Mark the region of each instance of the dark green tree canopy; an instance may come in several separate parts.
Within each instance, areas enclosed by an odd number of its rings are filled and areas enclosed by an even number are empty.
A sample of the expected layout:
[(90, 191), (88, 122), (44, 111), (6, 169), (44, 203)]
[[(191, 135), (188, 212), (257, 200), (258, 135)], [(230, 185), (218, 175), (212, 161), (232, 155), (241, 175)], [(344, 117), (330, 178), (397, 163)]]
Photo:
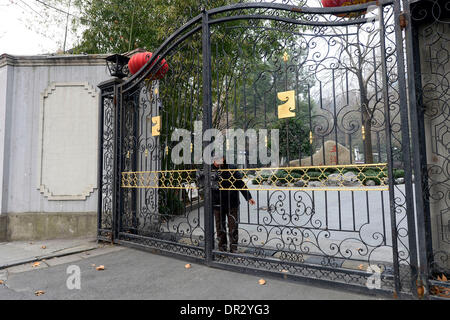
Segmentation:
[[(165, 39), (184, 23), (201, 12), (201, 8), (205, 6), (202, 1), (192, 0), (118, 0), (76, 0), (75, 4), (81, 12), (80, 27), (84, 29), (79, 44), (75, 47), (75, 52), (84, 52), (90, 54), (112, 52), (126, 52), (139, 47), (152, 51), (156, 49)], [(236, 0), (215, 0), (208, 1), (208, 7), (218, 7), (237, 2)]]

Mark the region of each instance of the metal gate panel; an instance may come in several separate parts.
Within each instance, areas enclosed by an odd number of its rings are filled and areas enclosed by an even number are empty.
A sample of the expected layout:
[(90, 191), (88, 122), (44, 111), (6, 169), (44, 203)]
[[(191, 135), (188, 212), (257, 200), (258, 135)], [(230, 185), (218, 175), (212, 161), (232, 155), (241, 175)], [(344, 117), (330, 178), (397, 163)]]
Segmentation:
[[(257, 271), (294, 279), (321, 281), (365, 291), (416, 295), (417, 261), (412, 175), (403, 40), (401, 5), (399, 1), (379, 1), (342, 8), (310, 8), (289, 3), (240, 3), (203, 11), (167, 39), (143, 69), (123, 83), (113, 83), (102, 87), (100, 183), (102, 194), (99, 200), (99, 238), (196, 259), (208, 265), (248, 272)], [(239, 169), (216, 169), (210, 164), (201, 162), (194, 150), (199, 144), (206, 148), (209, 142), (201, 139), (206, 129), (216, 129), (221, 132), (231, 129), (252, 130), (278, 130), (280, 142), (280, 164), (273, 166), (259, 162), (251, 163), (251, 143), (271, 144), (261, 136), (245, 138), (246, 150), (235, 158), (242, 157), (243, 162)], [(220, 250), (218, 240), (225, 230), (217, 223), (213, 195), (217, 191), (226, 192), (249, 191), (256, 204), (252, 207), (242, 198), (236, 214), (237, 239), (229, 238), (236, 250), (225, 252)], [(173, 134), (183, 129), (189, 132), (191, 146), (190, 161), (180, 164), (172, 163), (171, 156), (177, 142), (171, 139)], [(232, 178), (220, 178), (215, 188), (214, 176), (232, 175), (239, 170), (246, 187), (238, 186)], [(166, 62), (170, 69), (164, 77), (159, 77), (159, 71)], [(227, 141), (223, 148), (227, 152), (234, 141)]]
[[(251, 166), (246, 158), (244, 177), (249, 178), (247, 184), (257, 203), (255, 209), (244, 203), (239, 208), (239, 250), (237, 254), (220, 252), (217, 247), (214, 251), (214, 261), (223, 266), (241, 266), (309, 278), (334, 281), (364, 287), (377, 269), (381, 272), (381, 289), (408, 292), (411, 283), (407, 209), (405, 185), (396, 185), (394, 175), (405, 166), (403, 145), (409, 137), (402, 138), (401, 96), (398, 87), (402, 80), (397, 69), (397, 55), (394, 7), (388, 2), (370, 15), (352, 20), (305, 10), (295, 15), (279, 6), (260, 9), (242, 4), (239, 12), (215, 10), (210, 17), (213, 112), (221, 108), (226, 110), (221, 118), (215, 116), (213, 126), (218, 129), (280, 129), (280, 138), (287, 146), (280, 152), (289, 166), (282, 168), (263, 168)], [(358, 174), (365, 172), (363, 166), (373, 167), (377, 186), (366, 186), (366, 177), (358, 177), (357, 186), (344, 186), (343, 175), (353, 167)], [(295, 115), (289, 120), (275, 108), (280, 104), (279, 93), (295, 91)], [(338, 148), (354, 150), (355, 145), (373, 149), (356, 160), (352, 151), (346, 156)], [(290, 139), (301, 146), (292, 152)], [(313, 182), (308, 171), (320, 176)], [(331, 143), (334, 153), (326, 149)], [(234, 51), (229, 48), (230, 43), (235, 44)], [(263, 175), (269, 175), (269, 185)], [(289, 130), (289, 125), (294, 126), (296, 131)]]
[[(195, 166), (188, 164), (175, 165), (171, 160), (171, 153), (174, 143), (170, 139), (175, 128), (194, 132), (194, 122), (202, 118), (202, 62), (200, 58), (202, 49), (201, 30), (195, 21), (172, 36), (156, 53), (149, 68), (142, 70), (119, 88), (121, 99), (120, 145), (119, 156), (120, 175), (118, 179), (120, 183), (118, 218), (118, 243), (130, 243), (170, 253), (174, 253), (198, 259), (204, 258), (203, 194), (190, 186), (195, 180)], [(166, 60), (169, 67), (164, 77), (158, 75)]]

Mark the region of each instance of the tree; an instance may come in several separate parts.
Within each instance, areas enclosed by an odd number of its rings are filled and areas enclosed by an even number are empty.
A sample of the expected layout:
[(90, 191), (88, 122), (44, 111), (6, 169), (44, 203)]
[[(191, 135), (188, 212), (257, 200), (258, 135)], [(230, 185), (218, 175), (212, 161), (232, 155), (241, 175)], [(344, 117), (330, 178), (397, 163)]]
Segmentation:
[[(299, 67), (295, 65), (295, 59), (302, 55), (300, 48), (295, 48), (295, 34), (306, 27), (261, 20), (240, 20), (212, 26), (212, 63), (213, 127), (223, 129), (227, 118), (233, 122), (227, 126), (245, 128), (266, 128), (277, 122), (277, 105), (282, 103), (276, 99), (277, 91), (285, 91), (289, 87), (297, 90), (297, 103), (302, 106), (300, 100), (305, 98), (305, 86), (299, 88), (296, 82), (307, 78)], [(199, 14), (202, 4), (194, 0), (176, 0), (168, 2), (161, 0), (140, 0), (132, 1), (110, 0), (105, 1), (93, 0), (74, 0), (74, 4), (80, 11), (80, 25), (85, 29), (79, 42), (74, 51), (87, 53), (124, 52), (140, 47), (154, 52), (162, 42), (190, 18)], [(163, 128), (160, 139), (163, 147), (170, 146), (170, 137), (174, 128), (183, 128), (193, 131), (193, 121), (201, 119), (202, 107), (201, 66), (202, 43), (199, 35), (193, 35), (187, 39), (165, 58), (169, 61), (170, 70), (166, 77), (160, 81), (160, 97), (164, 104), (162, 116)], [(240, 0), (217, 0), (208, 2), (207, 7), (218, 7), (237, 2)], [(286, 64), (282, 59), (284, 52), (292, 56), (292, 63)], [(251, 9), (244, 13), (262, 13), (257, 9)], [(280, 12), (279, 15), (292, 16), (293, 12)], [(232, 88), (237, 88), (236, 94), (230, 94)], [(239, 107), (225, 109), (234, 103)], [(163, 161), (165, 167), (169, 168), (169, 161)], [(268, 100), (264, 103), (264, 94)]]
[[(213, 86), (214, 127), (220, 130), (227, 128), (240, 128), (244, 129), (255, 128), (280, 129), (280, 150), (282, 156), (292, 159), (310, 154), (308, 110), (309, 106), (307, 101), (308, 95), (308, 87), (313, 85), (312, 77), (301, 65), (305, 51), (299, 46), (298, 35), (306, 28), (302, 26), (294, 26), (272, 21), (256, 20), (246, 20), (233, 24), (228, 23), (220, 26), (221, 32), (215, 33), (212, 39), (213, 65), (213, 81), (217, 88)], [(277, 97), (278, 92), (295, 90), (296, 110), (296, 117), (292, 119), (278, 119), (278, 105), (283, 104)], [(290, 13), (278, 13), (282, 15)]]
[(350, 36), (343, 33), (343, 29), (335, 28), (335, 31), (342, 34), (339, 38), (340, 43), (339, 66), (343, 72), (337, 75), (338, 78), (343, 79), (348, 76), (347, 71), (350, 75), (350, 81), (355, 81), (359, 94), (359, 101), (361, 112), (361, 117), (364, 152), (365, 163), (374, 163), (373, 144), (372, 145), (373, 126), (382, 125), (385, 121), (382, 105), (383, 99), (380, 84), (383, 76), (381, 72), (381, 59), (385, 59), (385, 53), (381, 52), (380, 47), (380, 34), (377, 27), (377, 21), (372, 25), (359, 25), (353, 26), (354, 35)]
[[(176, 0), (172, 1), (160, 0), (135, 0), (131, 1), (115, 0), (74, 0), (81, 13), (81, 17), (78, 27), (84, 29), (76, 51), (90, 53), (125, 52), (139, 47), (152, 51), (157, 49), (164, 40), (191, 18), (200, 13), (202, 5), (198, 0)], [(236, 2), (236, 0), (214, 0), (214, 6), (221, 6)]]
[[(273, 128), (280, 130), (280, 135), (279, 148), (280, 154), (286, 157), (288, 162), (294, 159), (301, 159), (311, 154), (311, 145), (309, 139), (309, 130), (308, 126), (303, 119), (299, 117), (294, 117), (296, 118), (281, 119), (277, 121)], [(305, 107), (304, 104), (299, 106), (299, 108)]]
[(21, 8), (23, 13), (20, 19), (24, 22), (26, 27), (42, 36), (55, 42), (58, 53), (67, 51), (76, 41), (76, 31), (75, 29), (79, 22), (78, 10), (73, 4), (73, 0), (47, 0), (43, 1), (39, 0), (33, 1), (13, 1), (9, 1)]

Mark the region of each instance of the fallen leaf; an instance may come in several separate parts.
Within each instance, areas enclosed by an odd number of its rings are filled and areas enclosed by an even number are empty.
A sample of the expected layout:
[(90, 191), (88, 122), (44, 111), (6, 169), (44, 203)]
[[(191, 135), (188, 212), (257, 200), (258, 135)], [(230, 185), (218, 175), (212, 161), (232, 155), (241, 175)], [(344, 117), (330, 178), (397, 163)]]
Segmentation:
[(105, 267), (102, 265), (99, 266), (95, 268), (97, 269), (95, 270), (100, 271), (105, 270)]
[(261, 279), (257, 282), (261, 285), (265, 285), (266, 283), (267, 282), (263, 279)]
[(44, 245), (41, 246), (42, 249), (46, 249), (46, 246)]
[(432, 294), (440, 294), (442, 289), (444, 288), (439, 286), (434, 285), (436, 286), (432, 286), (430, 290)]
[(191, 268), (191, 264), (186, 264), (185, 267), (186, 269), (190, 269)]
[(33, 263), (32, 267), (36, 267), (40, 266), (40, 262), (37, 262)]
[(419, 298), (422, 299), (424, 295), (425, 289), (424, 291), (424, 286), (418, 286), (417, 289), (417, 293)]
[(45, 294), (45, 291), (41, 290), (39, 290), (35, 292), (35, 295), (38, 296)]

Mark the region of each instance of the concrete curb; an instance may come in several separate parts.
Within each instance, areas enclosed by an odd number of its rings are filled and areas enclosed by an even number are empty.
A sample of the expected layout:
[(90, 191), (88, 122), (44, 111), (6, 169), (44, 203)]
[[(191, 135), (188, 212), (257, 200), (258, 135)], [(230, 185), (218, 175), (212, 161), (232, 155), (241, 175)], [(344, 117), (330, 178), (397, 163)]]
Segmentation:
[(25, 264), (43, 260), (44, 259), (49, 259), (58, 257), (62, 257), (75, 254), (94, 250), (100, 247), (96, 245), (94, 246), (87, 246), (83, 248), (73, 250), (67, 249), (63, 249), (59, 251), (69, 250), (70, 251), (60, 252), (56, 252), (51, 254), (33, 257), (34, 258), (25, 259), (16, 261), (11, 263), (0, 265), (0, 270), (6, 269), (12, 267)]

